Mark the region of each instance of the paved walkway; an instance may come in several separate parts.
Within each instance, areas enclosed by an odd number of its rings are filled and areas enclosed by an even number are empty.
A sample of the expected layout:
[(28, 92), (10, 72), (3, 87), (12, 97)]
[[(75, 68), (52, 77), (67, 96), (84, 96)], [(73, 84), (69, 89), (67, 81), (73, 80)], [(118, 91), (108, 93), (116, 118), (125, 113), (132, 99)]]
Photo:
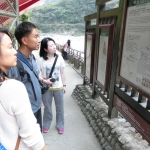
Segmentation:
[(82, 84), (83, 81), (80, 75), (67, 63), (66, 64), (65, 70), (66, 78), (67, 92), (64, 97), (65, 119), (65, 130), (64, 134), (60, 135), (57, 131), (55, 127), (55, 121), (56, 123), (55, 114), (55, 106), (53, 102), (53, 114), (54, 118), (49, 131), (48, 133), (43, 133), (44, 138), (47, 145), (47, 150), (102, 150), (100, 144), (93, 131), (82, 112), (81, 112), (80, 108), (72, 97), (71, 95), (73, 91), (73, 90), (77, 84)]

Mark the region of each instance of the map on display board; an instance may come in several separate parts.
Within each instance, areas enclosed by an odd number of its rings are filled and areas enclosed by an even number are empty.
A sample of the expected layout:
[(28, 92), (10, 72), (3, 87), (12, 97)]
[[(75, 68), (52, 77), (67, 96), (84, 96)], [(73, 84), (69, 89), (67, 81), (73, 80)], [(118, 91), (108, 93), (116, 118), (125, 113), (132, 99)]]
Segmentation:
[(92, 45), (92, 35), (88, 34), (90, 35), (87, 35), (87, 39), (86, 48), (86, 73), (85, 71), (86, 76), (90, 79), (90, 75), (91, 63), (91, 59)]
[(125, 31), (124, 43), (123, 48), (121, 64), (120, 72), (120, 76), (127, 80), (131, 83), (136, 86), (143, 91), (147, 93), (149, 93), (150, 89), (150, 0), (129, 0), (129, 5), (127, 11), (127, 15)]
[(98, 63), (97, 80), (104, 86), (105, 86), (106, 70), (107, 61), (108, 45), (109, 29), (107, 28), (102, 28), (100, 34), (99, 50), (99, 54)]

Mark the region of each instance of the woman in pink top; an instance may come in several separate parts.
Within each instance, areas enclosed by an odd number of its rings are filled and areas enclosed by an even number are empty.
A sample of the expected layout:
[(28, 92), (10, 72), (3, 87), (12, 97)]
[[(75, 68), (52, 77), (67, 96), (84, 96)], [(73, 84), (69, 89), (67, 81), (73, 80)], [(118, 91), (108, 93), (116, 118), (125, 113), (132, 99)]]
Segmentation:
[(19, 149), (22, 150), (30, 150), (28, 149), (37, 150), (45, 150), (45, 146), (43, 138), (40, 129), (32, 112), (29, 100), (28, 95), (24, 86), (22, 83), (16, 80), (12, 79), (8, 79), (6, 75), (9, 68), (15, 66), (17, 62), (16, 51), (13, 47), (11, 37), (7, 30), (1, 29), (0, 30), (0, 148), (3, 147), (3, 149), (11, 150), (15, 149), (18, 137), (22, 137), (19, 143)]

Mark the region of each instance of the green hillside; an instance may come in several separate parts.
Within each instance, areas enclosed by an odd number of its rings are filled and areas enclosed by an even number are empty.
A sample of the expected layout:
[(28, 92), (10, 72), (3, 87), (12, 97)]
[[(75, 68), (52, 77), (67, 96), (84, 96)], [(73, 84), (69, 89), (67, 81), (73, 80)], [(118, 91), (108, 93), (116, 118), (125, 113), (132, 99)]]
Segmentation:
[(48, 3), (48, 2), (41, 6), (33, 9), (32, 10), (30, 13), (30, 20), (36, 24), (37, 24), (41, 31), (41, 32), (46, 33), (54, 33), (73, 34), (71, 35), (77, 34), (75, 35), (83, 34), (84, 32), (85, 23), (84, 22), (84, 16), (91, 14), (96, 12), (95, 1), (91, 0), (59, 0), (58, 2), (54, 3)]

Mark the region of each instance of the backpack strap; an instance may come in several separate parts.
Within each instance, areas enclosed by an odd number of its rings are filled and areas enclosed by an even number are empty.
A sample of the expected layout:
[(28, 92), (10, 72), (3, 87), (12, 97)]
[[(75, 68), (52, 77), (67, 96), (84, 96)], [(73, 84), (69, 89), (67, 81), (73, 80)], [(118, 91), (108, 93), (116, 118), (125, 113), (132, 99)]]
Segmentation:
[(30, 75), (26, 70), (25, 72), (22, 62), (21, 64), (21, 60), (17, 59), (17, 67), (21, 78), (23, 78), (25, 74), (27, 75), (27, 79), (31, 84), (33, 91), (33, 93), (34, 95), (36, 101), (37, 99), (34, 87), (33, 83), (30, 77)]
[(27, 59), (23, 57), (19, 51), (17, 54), (17, 58), (27, 65), (30, 69), (31, 70), (33, 70), (33, 66), (31, 66), (31, 64), (26, 60)]
[(31, 54), (34, 60), (36, 61), (35, 56), (32, 54)]
[(25, 73), (24, 67), (23, 66), (19, 59), (17, 59), (17, 66), (16, 66), (18, 69), (19, 73), (21, 77), (24, 77)]

